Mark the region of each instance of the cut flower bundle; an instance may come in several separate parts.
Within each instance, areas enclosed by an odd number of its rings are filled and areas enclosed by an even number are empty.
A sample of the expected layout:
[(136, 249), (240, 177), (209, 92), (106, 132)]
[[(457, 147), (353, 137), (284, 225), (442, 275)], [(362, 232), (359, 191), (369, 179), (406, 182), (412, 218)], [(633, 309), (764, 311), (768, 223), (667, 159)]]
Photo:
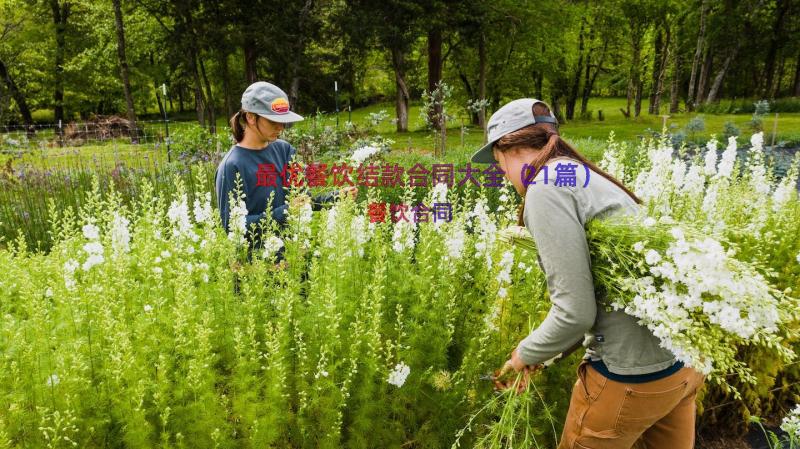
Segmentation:
[[(796, 321), (798, 300), (787, 295), (772, 286), (755, 264), (736, 258), (736, 249), (685, 225), (676, 225), (672, 220), (622, 216), (588, 222), (586, 235), (590, 250), (593, 277), (598, 298), (607, 309), (622, 310), (635, 317), (659, 338), (661, 346), (671, 351), (677, 359), (707, 375), (709, 380), (738, 396), (738, 392), (726, 381), (726, 377), (734, 375), (746, 382), (756, 383), (750, 367), (736, 357), (738, 349), (743, 345), (755, 346), (774, 354), (785, 363), (794, 359), (797, 354), (784, 342), (792, 331), (790, 324)], [(532, 251), (536, 250), (535, 242), (524, 227), (514, 226), (501, 232), (501, 240)]]

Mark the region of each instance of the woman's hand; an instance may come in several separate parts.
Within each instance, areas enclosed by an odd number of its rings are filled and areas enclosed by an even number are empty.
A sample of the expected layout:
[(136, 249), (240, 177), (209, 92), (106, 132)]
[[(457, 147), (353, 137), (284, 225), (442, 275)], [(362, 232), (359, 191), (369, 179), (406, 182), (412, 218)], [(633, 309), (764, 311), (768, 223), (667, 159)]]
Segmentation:
[(531, 375), (541, 370), (542, 365), (526, 365), (519, 356), (518, 349), (515, 348), (511, 354), (511, 358), (506, 362), (502, 368), (495, 373), (494, 382), (496, 389), (504, 390), (513, 387), (516, 379), (515, 376), (505, 380), (499, 380), (505, 375), (512, 371), (517, 373), (522, 372), (523, 375), (516, 387), (516, 392), (519, 394), (526, 390)]
[(347, 186), (340, 190), (339, 195), (341, 197), (345, 197), (343, 196), (348, 195), (354, 200), (356, 199), (358, 192), (358, 187), (356, 186)]

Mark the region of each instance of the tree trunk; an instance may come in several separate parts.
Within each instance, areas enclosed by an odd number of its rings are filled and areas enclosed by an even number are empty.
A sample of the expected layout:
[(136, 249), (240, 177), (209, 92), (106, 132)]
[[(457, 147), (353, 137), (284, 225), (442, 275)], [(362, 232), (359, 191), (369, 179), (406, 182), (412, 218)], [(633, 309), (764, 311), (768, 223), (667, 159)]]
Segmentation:
[(708, 77), (710, 73), (713, 59), (713, 55), (711, 51), (706, 47), (704, 62), (702, 66), (698, 83), (696, 94), (694, 101), (694, 105), (701, 104), (705, 96), (705, 88), (707, 83)]
[(775, 22), (772, 28), (773, 32), (770, 38), (770, 42), (765, 61), (765, 83), (762, 92), (762, 96), (771, 96), (773, 88), (775, 65), (778, 49), (782, 46), (785, 41), (783, 38), (783, 27), (784, 21), (789, 4), (787, 0), (776, 0)]
[(800, 96), (800, 54), (798, 54), (798, 58), (795, 75), (794, 81), (793, 96)]
[[(487, 61), (486, 40), (485, 34), (481, 32), (479, 43), (479, 84), (478, 93), (479, 97), (482, 102), (486, 99)], [(482, 106), (478, 114), (479, 125), (484, 131), (484, 144), (486, 141), (486, 135), (485, 131), (486, 127), (486, 112), (485, 107)]]
[(673, 60), (673, 69), (670, 92), (670, 105), (669, 112), (672, 114), (680, 112), (679, 102), (681, 74), (681, 58), (679, 52), (679, 36), (676, 36), (673, 40), (673, 48), (672, 52)]
[(231, 96), (230, 75), (228, 60), (228, 55), (223, 53), (220, 62), (220, 68), (223, 87), (223, 93), (226, 113), (226, 117), (230, 118), (235, 113)]
[(203, 59), (199, 57), (198, 60), (203, 81), (205, 85), (206, 92), (205, 97), (207, 99), (206, 103), (206, 107), (209, 123), (209, 132), (212, 134), (216, 134), (216, 115), (214, 105), (213, 93), (205, 69)]
[[(125, 37), (123, 19), (121, 8), (121, 0), (112, 0), (115, 14), (115, 22), (117, 41), (117, 50), (124, 93), (126, 99), (127, 113), (128, 120), (133, 123), (134, 129), (136, 128), (136, 116), (131, 88), (130, 84), (129, 71), (125, 50)], [(138, 142), (137, 133), (134, 133), (133, 144)]]
[(551, 102), (550, 100), (551, 111), (554, 115), (559, 123), (563, 123), (563, 116), (560, 103), (559, 96), (556, 94), (551, 94)]
[[(475, 99), (475, 93), (473, 88), (467, 76), (463, 71), (459, 69), (459, 78), (462, 82), (464, 86), (465, 91), (469, 99)], [(470, 123), (477, 126), (479, 124), (478, 117), (478, 113), (474, 111), (469, 111), (470, 119)]]
[(194, 86), (195, 108), (199, 125), (204, 128), (206, 123), (205, 116), (205, 109), (206, 101), (203, 94), (201, 81), (195, 53), (193, 49), (192, 49), (189, 60), (190, 62), (190, 71), (194, 80)]
[(578, 40), (579, 40), (578, 49), (579, 58), (577, 62), (566, 101), (566, 116), (567, 120), (574, 120), (574, 112), (580, 86), (580, 79), (583, 71), (584, 51), (584, 32), (587, 18), (583, 17), (581, 23)]
[(391, 49), (392, 63), (395, 74), (396, 86), (396, 102), (397, 132), (408, 132), (408, 118), (409, 92), (405, 78), (405, 64), (403, 51), (394, 45)]
[(258, 80), (257, 70), (256, 66), (257, 56), (256, 43), (254, 38), (248, 38), (244, 41), (243, 48), (244, 57), (245, 75), (246, 81), (248, 85), (253, 83)]
[[(427, 39), (428, 55), (428, 92), (431, 93), (438, 87), (442, 77), (442, 67), (443, 63), (442, 56), (442, 37), (441, 30), (439, 27), (429, 30)], [(435, 130), (440, 130), (440, 118), (442, 110), (441, 101), (435, 101), (433, 106), (428, 113), (429, 121)]]
[(581, 114), (584, 115), (588, 113), (588, 105), (593, 87), (598, 75), (602, 71), (602, 67), (605, 59), (609, 41), (607, 37), (604, 37), (602, 50), (599, 58), (598, 59), (594, 73), (590, 75), (591, 69), (590, 59), (587, 60), (584, 85), (581, 103)]
[(693, 59), (686, 102), (687, 110), (690, 111), (694, 110), (695, 100), (694, 102), (697, 71), (699, 66), (705, 43), (705, 31), (707, 7), (707, 0), (703, 0), (701, 7), (700, 30), (699, 30), (696, 48)]
[[(162, 102), (162, 97), (161, 95), (157, 93), (156, 98), (159, 111), (160, 115), (160, 119), (164, 117), (165, 110), (165, 106)], [(153, 80), (153, 84), (156, 91), (157, 92), (160, 90), (160, 86), (158, 84), (156, 80)]]
[(296, 76), (292, 76), (288, 95), (289, 97), (289, 103), (295, 108), (299, 97), (300, 77), (295, 75)]
[(59, 0), (50, 0), (50, 5), (52, 10), (55, 29), (55, 37), (56, 43), (55, 58), (54, 97), (54, 114), (56, 123), (64, 120), (64, 107), (63, 103), (64, 91), (64, 76), (65, 46), (66, 28), (71, 6), (69, 2), (64, 2), (62, 6)]
[(627, 96), (627, 105), (629, 115), (630, 113), (630, 109), (631, 97), (633, 97), (634, 107), (634, 117), (639, 117), (641, 110), (641, 106), (642, 86), (640, 70), (641, 56), (641, 44), (642, 36), (637, 33), (633, 33), (637, 35), (632, 36), (632, 62), (629, 88)]
[(660, 43), (658, 52), (658, 58), (654, 59), (653, 85), (649, 108), (649, 113), (656, 115), (660, 113), (660, 108), (661, 98), (663, 94), (664, 86), (664, 81), (667, 69), (669, 59), (670, 51), (671, 31), (669, 25), (665, 25), (665, 30), (658, 32)]
[(735, 58), (741, 46), (741, 39), (737, 45), (725, 60), (722, 66), (718, 71), (715, 77), (706, 100), (707, 104), (715, 101), (723, 80), (729, 68), (731, 63)]
[(23, 94), (19, 89), (16, 83), (2, 60), (0, 60), (0, 79), (5, 83), (10, 94), (16, 103), (24, 122), (28, 136), (32, 136), (35, 132), (35, 129), (30, 108)]

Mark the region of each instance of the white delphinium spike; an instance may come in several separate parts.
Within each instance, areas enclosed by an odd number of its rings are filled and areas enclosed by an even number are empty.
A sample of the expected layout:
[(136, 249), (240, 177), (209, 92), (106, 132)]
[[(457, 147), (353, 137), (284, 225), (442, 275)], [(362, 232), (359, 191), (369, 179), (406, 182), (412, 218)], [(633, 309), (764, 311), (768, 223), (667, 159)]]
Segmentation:
[(272, 235), (264, 239), (264, 247), (263, 258), (269, 258), (275, 255), (284, 245), (284, 243), (282, 239), (275, 235)]
[(410, 373), (410, 367), (404, 363), (402, 362), (396, 364), (394, 368), (390, 373), (388, 379), (388, 383), (392, 384), (399, 388), (403, 386), (406, 380)]
[(702, 195), (705, 187), (705, 179), (702, 173), (700, 165), (692, 164), (683, 180), (682, 192), (686, 195), (693, 198)]
[(625, 166), (623, 162), (619, 144), (614, 141), (614, 134), (612, 130), (609, 136), (608, 143), (608, 147), (603, 154), (603, 158), (598, 165), (602, 169), (613, 176), (620, 181), (625, 182)]
[(354, 248), (359, 257), (363, 257), (364, 253), (364, 245), (371, 239), (371, 231), (368, 225), (366, 216), (362, 215), (355, 215), (351, 222), (350, 229), (353, 240)]
[(495, 222), (489, 214), (485, 199), (479, 198), (469, 216), (473, 219), (473, 228), (479, 230), (475, 244), (477, 258), (481, 258), (486, 262), (487, 268), (491, 268), (493, 263), (491, 258), (496, 239), (497, 229)]
[(245, 243), (247, 209), (245, 201), (240, 199), (234, 203), (235, 205), (230, 209), (229, 228), (228, 238), (233, 241), (239, 244)]
[(392, 240), (392, 247), (394, 251), (400, 253), (406, 250), (414, 248), (414, 232), (416, 228), (416, 223), (405, 221), (399, 221), (394, 224)]
[(444, 258), (450, 261), (454, 261), (460, 259), (465, 247), (466, 234), (462, 223), (458, 222), (448, 228), (448, 232), (445, 238), (445, 246), (448, 251), (444, 254)]
[(351, 160), (356, 164), (360, 164), (374, 155), (380, 152), (380, 148), (374, 146), (368, 145), (362, 147), (355, 150), (351, 156)]
[(98, 265), (104, 262), (104, 249), (102, 244), (99, 240), (99, 230), (94, 224), (88, 224), (83, 227), (83, 235), (90, 241), (83, 245), (83, 250), (88, 256), (81, 267), (84, 271), (88, 271), (94, 266)]
[(737, 144), (735, 136), (730, 136), (728, 140), (728, 145), (723, 153), (719, 164), (717, 173), (715, 177), (718, 178), (730, 178), (736, 161), (737, 153)]
[(82, 231), (85, 238), (89, 240), (95, 240), (99, 238), (99, 228), (95, 225), (90, 223), (83, 226)]
[(796, 152), (791, 165), (785, 176), (776, 188), (772, 196), (772, 205), (773, 211), (777, 212), (784, 206), (794, 197), (797, 195), (797, 188), (798, 174), (800, 174), (800, 152)]
[(76, 285), (76, 281), (74, 277), (74, 273), (80, 266), (79, 262), (73, 259), (70, 259), (64, 263), (63, 270), (64, 268), (64, 274), (65, 286), (67, 290), (71, 291), (75, 289)]
[(763, 132), (755, 133), (751, 138), (751, 148), (749, 152), (749, 158), (747, 164), (750, 169), (750, 182), (753, 190), (760, 195), (768, 195), (771, 188), (770, 182), (765, 165), (765, 159), (763, 151)]
[(125, 217), (117, 212), (115, 212), (114, 217), (112, 221), (110, 233), (111, 242), (111, 246), (115, 257), (128, 252), (130, 247), (130, 241), (129, 220)]
[(209, 225), (213, 224), (213, 208), (211, 202), (211, 192), (206, 192), (203, 196), (202, 200), (199, 198), (195, 198), (194, 205), (194, 216), (197, 223)]
[(177, 199), (172, 201), (168, 210), (167, 215), (173, 227), (173, 237), (186, 237), (195, 241), (199, 238), (194, 232), (189, 213), (189, 208), (187, 195), (184, 193)]
[(718, 157), (717, 152), (718, 140), (713, 136), (706, 145), (706, 153), (704, 159), (704, 165), (703, 174), (707, 176), (714, 176), (717, 171), (716, 166)]

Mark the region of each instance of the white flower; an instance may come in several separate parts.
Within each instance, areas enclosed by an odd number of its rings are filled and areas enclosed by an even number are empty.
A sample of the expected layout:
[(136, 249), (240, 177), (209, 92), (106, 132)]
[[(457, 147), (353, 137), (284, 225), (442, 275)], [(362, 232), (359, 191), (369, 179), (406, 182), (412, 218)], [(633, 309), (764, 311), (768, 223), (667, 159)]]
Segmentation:
[(649, 249), (645, 255), (645, 260), (648, 265), (654, 265), (661, 261), (661, 255), (656, 251), (652, 249)]
[(52, 297), (53, 295), (53, 291), (51, 287), (48, 287), (45, 292), (45, 297)]
[(145, 304), (143, 308), (144, 308), (144, 312), (148, 313), (152, 312), (153, 308), (150, 304)]
[(465, 241), (466, 235), (462, 226), (456, 225), (451, 227), (451, 229), (445, 239), (445, 244), (447, 251), (445, 257), (449, 260), (455, 260), (460, 258), (465, 248)]
[(800, 439), (800, 404), (798, 404), (789, 414), (784, 417), (780, 426), (782, 430), (788, 434), (795, 439)]
[(501, 285), (505, 283), (506, 284), (511, 282), (510, 274), (513, 267), (514, 255), (512, 251), (506, 251), (502, 256), (501, 260), (499, 263), (500, 270), (497, 275), (496, 279)]
[(116, 212), (115, 212), (111, 227), (111, 243), (112, 249), (115, 255), (129, 252), (130, 237), (130, 233), (128, 228), (129, 224), (129, 220), (123, 216)]
[(162, 250), (162, 251), (160, 254), (162, 258), (168, 258), (171, 256), (171, 252), (168, 250)]
[(735, 136), (729, 136), (728, 145), (722, 155), (716, 176), (719, 178), (730, 178), (736, 160), (737, 152), (737, 145)]
[(644, 243), (640, 241), (638, 242), (636, 242), (633, 246), (634, 251), (639, 252), (641, 253), (644, 249)]
[(644, 219), (643, 224), (646, 227), (651, 227), (655, 225), (657, 223), (655, 218), (651, 217), (648, 217)]
[(76, 281), (74, 277), (74, 273), (80, 266), (79, 262), (73, 259), (69, 259), (63, 266), (64, 270), (64, 275), (65, 285), (68, 291), (74, 290), (76, 285)]
[(82, 227), (83, 234), (85, 238), (91, 240), (95, 240), (99, 238), (99, 231), (98, 227), (93, 224), (87, 224)]
[(707, 151), (704, 160), (704, 168), (703, 173), (707, 176), (712, 176), (716, 174), (717, 154), (717, 146), (718, 142), (714, 137), (706, 144)]
[(173, 200), (168, 210), (167, 215), (170, 221), (173, 225), (173, 235), (177, 237), (180, 236), (194, 238), (194, 234), (189, 215), (189, 207), (186, 194), (183, 194), (180, 198), (180, 200)]
[(355, 150), (351, 157), (351, 159), (354, 163), (359, 164), (363, 163), (367, 159), (372, 156), (380, 152), (380, 148), (368, 145)]
[(277, 236), (273, 235), (265, 239), (264, 244), (264, 257), (268, 258), (276, 254), (284, 245), (284, 241)]
[(155, 266), (157, 267), (153, 267), (153, 272), (159, 275), (163, 273), (163, 269), (161, 267)]
[(404, 363), (400, 361), (389, 374), (388, 382), (398, 387), (402, 387), (410, 373), (410, 367)]
[(194, 206), (194, 213), (195, 219), (198, 223), (213, 224), (213, 209), (211, 203), (211, 193), (206, 191), (203, 202), (198, 198), (195, 199)]
[(435, 185), (432, 190), (431, 195), (431, 204), (436, 203), (443, 203), (447, 201), (448, 187), (446, 183), (442, 183), (440, 182)]
[(506, 298), (507, 296), (507, 292), (506, 288), (502, 288), (498, 289), (498, 297), (502, 298)]
[(246, 217), (248, 213), (246, 203), (240, 199), (230, 210), (229, 227), (229, 231), (228, 235), (229, 239), (240, 244), (245, 243), (246, 223)]
[(394, 230), (392, 238), (392, 247), (394, 251), (400, 253), (406, 250), (414, 247), (414, 231), (416, 227), (416, 223), (410, 222), (400, 221), (394, 224)]
[(104, 262), (104, 258), (102, 254), (91, 254), (83, 264), (82, 267), (83, 270), (86, 271), (90, 270), (93, 266), (98, 265)]
[(60, 379), (58, 375), (56, 374), (51, 374), (46, 380), (46, 385), (49, 386), (54, 386), (59, 384), (60, 383)]

